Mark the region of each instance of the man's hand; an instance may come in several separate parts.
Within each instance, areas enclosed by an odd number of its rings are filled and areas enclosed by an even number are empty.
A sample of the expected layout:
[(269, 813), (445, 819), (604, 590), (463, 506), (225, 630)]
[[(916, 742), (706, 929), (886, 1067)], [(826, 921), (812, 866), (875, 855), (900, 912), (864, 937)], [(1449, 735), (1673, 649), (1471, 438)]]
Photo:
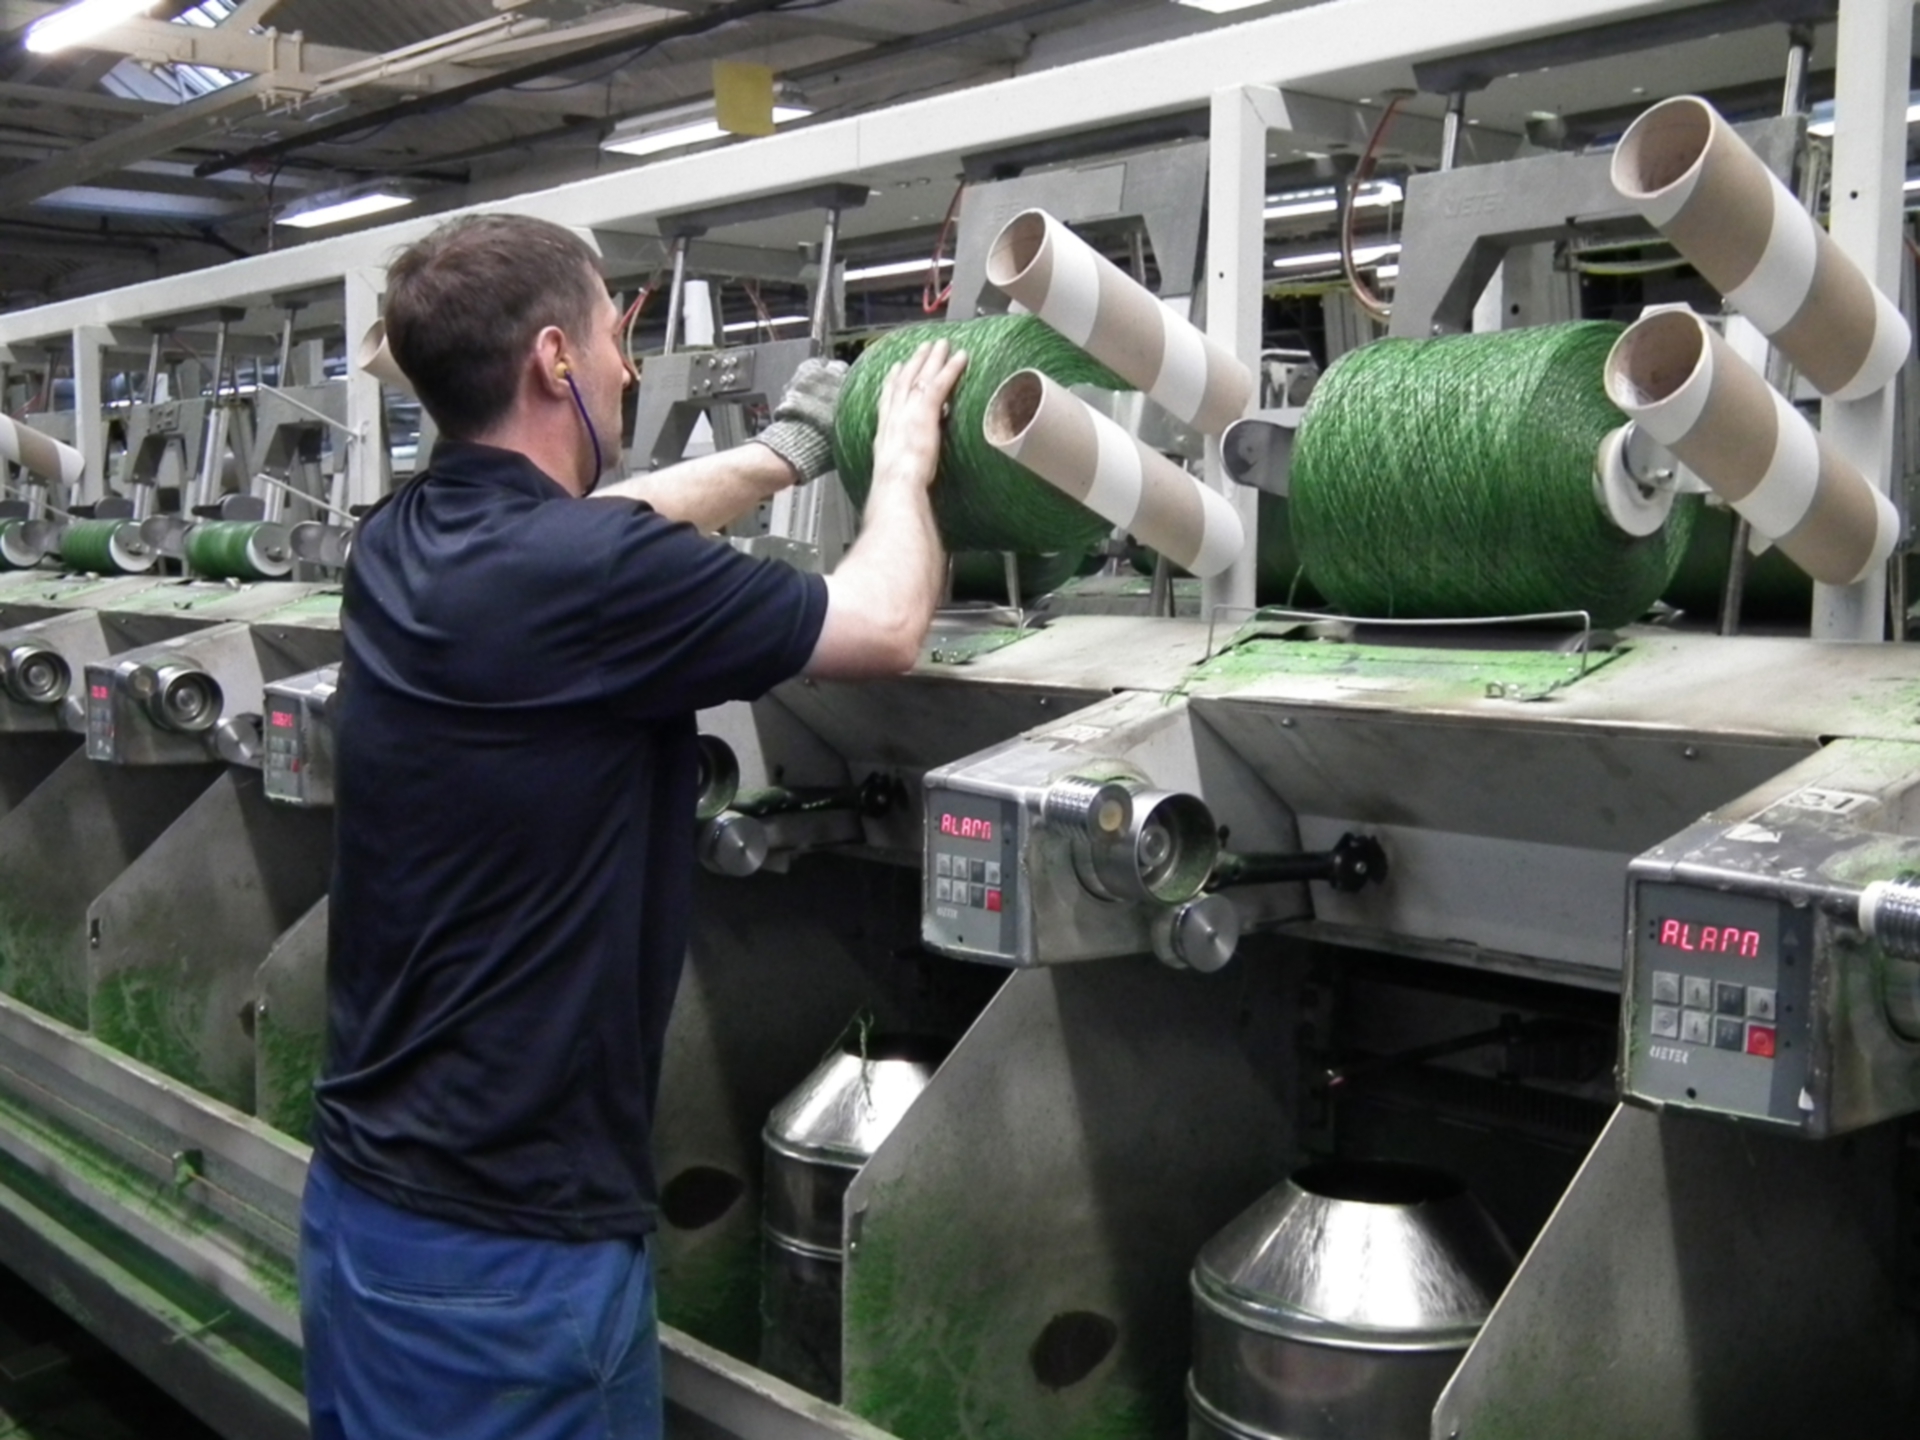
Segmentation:
[(848, 367), (842, 362), (815, 358), (804, 361), (796, 371), (791, 384), (773, 411), (773, 422), (753, 439), (776, 453), (792, 467), (798, 484), (808, 482), (832, 469), (832, 441), (835, 412)]
[(943, 410), (968, 361), (965, 352), (950, 352), (948, 342), (943, 339), (923, 344), (890, 371), (881, 391), (874, 448), (874, 483), (876, 488), (885, 483), (902, 481), (930, 488), (937, 471), (940, 446), (940, 426)]

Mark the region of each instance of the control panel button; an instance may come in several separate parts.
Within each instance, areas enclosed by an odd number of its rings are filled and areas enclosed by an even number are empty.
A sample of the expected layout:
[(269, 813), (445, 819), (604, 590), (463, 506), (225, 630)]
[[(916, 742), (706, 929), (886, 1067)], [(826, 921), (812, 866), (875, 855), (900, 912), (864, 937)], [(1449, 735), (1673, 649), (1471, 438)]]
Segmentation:
[(985, 879), (985, 862), (974, 858), (970, 863), (969, 879), (977, 884), (983, 883)]
[(1652, 1035), (1659, 1038), (1677, 1038), (1679, 1034), (1680, 1012), (1675, 1006), (1656, 1005), (1651, 1008), (1650, 1026)]
[(985, 888), (983, 884), (975, 884), (970, 886), (970, 898), (968, 902), (973, 908), (984, 908), (986, 903), (985, 894)]
[(1685, 976), (1682, 983), (1683, 995), (1683, 1004), (1689, 1008), (1708, 1009), (1712, 1003), (1712, 982), (1706, 977)]
[(1681, 1003), (1680, 977), (1677, 972), (1654, 971), (1652, 977), (1651, 999), (1655, 1004), (1676, 1005)]
[(952, 892), (952, 881), (947, 878), (936, 877), (935, 884), (935, 896), (938, 901), (951, 901), (953, 897)]
[(1747, 1008), (1746, 1013), (1749, 1018), (1770, 1021), (1777, 1017), (1776, 990), (1759, 987), (1747, 987)]
[(1715, 987), (1715, 1008), (1718, 1014), (1730, 1016), (1743, 1016), (1746, 1012), (1746, 986), (1724, 982), (1718, 982)]
[(1737, 1052), (1742, 1051), (1745, 1047), (1745, 1027), (1742, 1021), (1717, 1016), (1714, 1021), (1714, 1036), (1713, 1043), (1715, 1048)]
[(985, 908), (991, 912), (1000, 912), (1002, 908), (1002, 900), (1001, 891), (996, 888), (990, 888), (986, 890), (985, 901)]
[(951, 866), (953, 857), (948, 852), (938, 852), (935, 856), (935, 870), (936, 876), (950, 876), (952, 872)]
[(998, 887), (1001, 883), (1001, 867), (999, 862), (989, 861), (985, 863), (984, 883), (991, 887)]
[(1683, 1012), (1681, 1018), (1680, 1038), (1685, 1042), (1704, 1045), (1709, 1043), (1711, 1038), (1710, 1017), (1705, 1011), (1689, 1009)]
[(1747, 1054), (1769, 1059), (1774, 1059), (1776, 1051), (1776, 1031), (1774, 1027), (1749, 1023), (1746, 1027), (1745, 1040), (1745, 1050)]

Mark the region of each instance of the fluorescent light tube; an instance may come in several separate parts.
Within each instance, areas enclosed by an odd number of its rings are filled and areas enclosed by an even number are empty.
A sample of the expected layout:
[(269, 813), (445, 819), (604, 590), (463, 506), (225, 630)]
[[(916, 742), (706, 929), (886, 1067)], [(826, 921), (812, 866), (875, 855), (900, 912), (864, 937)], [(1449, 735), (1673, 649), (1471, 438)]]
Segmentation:
[[(1263, 212), (1263, 219), (1270, 220), (1336, 212), (1338, 205), (1337, 194), (1331, 186), (1275, 195)], [(1394, 182), (1381, 182), (1363, 188), (1355, 203), (1356, 208), (1383, 207), (1399, 203), (1403, 198), (1402, 188)]]
[(723, 333), (735, 333), (775, 327), (810, 324), (810, 317), (805, 315), (777, 316), (764, 321), (757, 319), (726, 323), (722, 328)]
[(73, 4), (44, 17), (29, 28), (25, 40), (26, 49), (36, 53), (50, 53), (78, 44), (152, 8), (157, 0), (80, 0)]
[[(1814, 119), (1807, 127), (1808, 135), (1832, 137), (1835, 127), (1833, 102), (1829, 101), (1816, 105), (1813, 110)], [(1906, 123), (1910, 126), (1920, 119), (1920, 101), (1909, 105), (1906, 112)]]
[[(604, 151), (637, 156), (721, 138), (730, 133), (722, 130), (715, 119), (711, 117), (656, 129), (640, 128), (645, 121), (627, 122), (617, 127), (601, 147)], [(776, 125), (811, 115), (811, 109), (792, 105), (774, 105), (771, 117)]]
[(312, 228), (339, 223), (414, 204), (413, 197), (380, 191), (375, 192), (281, 216), (277, 223), (297, 228)]
[[(1341, 258), (1340, 252), (1335, 250), (1301, 255), (1283, 256), (1272, 262), (1272, 268), (1282, 270), (1309, 269), (1339, 266)], [(1386, 244), (1357, 248), (1354, 258), (1356, 266), (1367, 266), (1379, 260), (1400, 254), (1401, 245), (1397, 243)]]
[[(919, 259), (884, 263), (845, 271), (844, 278), (848, 281), (854, 281), (924, 273), (930, 268), (928, 259)], [(943, 257), (936, 263), (943, 268), (951, 267), (953, 260)]]

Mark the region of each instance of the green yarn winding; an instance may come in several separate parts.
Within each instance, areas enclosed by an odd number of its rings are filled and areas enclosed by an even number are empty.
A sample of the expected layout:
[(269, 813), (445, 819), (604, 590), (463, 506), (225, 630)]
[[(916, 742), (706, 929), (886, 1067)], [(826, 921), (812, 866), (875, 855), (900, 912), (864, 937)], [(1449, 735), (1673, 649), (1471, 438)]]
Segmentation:
[(1622, 326), (1599, 322), (1578, 322), (1500, 333), (1377, 341), (1345, 356), (1320, 380), (1303, 418), (1292, 461), (1289, 498), (1293, 538), (1309, 579), (1335, 606), (1353, 615), (1403, 618), (1475, 617), (1583, 608), (1602, 627), (1630, 622), (1660, 597), (1689, 545), (1697, 499), (1682, 496), (1662, 530), (1638, 540), (1613, 527), (1593, 489), (1594, 455), (1601, 438), (1625, 419), (1603, 394), (1602, 364)]
[(942, 337), (969, 354), (969, 364), (952, 397), (932, 499), (941, 536), (948, 550), (1010, 551), (1026, 554), (1083, 553), (1111, 533), (1112, 525), (992, 448), (984, 438), (983, 423), (988, 401), (1003, 380), (1021, 369), (1038, 369), (1063, 386), (1088, 385), (1117, 391), (1132, 388), (1037, 318), (1024, 316), (987, 316), (968, 321), (909, 326), (879, 338), (864, 351), (847, 376), (836, 412), (834, 456), (840, 479), (856, 507), (863, 507), (871, 482), (879, 394), (888, 370), (924, 341)]

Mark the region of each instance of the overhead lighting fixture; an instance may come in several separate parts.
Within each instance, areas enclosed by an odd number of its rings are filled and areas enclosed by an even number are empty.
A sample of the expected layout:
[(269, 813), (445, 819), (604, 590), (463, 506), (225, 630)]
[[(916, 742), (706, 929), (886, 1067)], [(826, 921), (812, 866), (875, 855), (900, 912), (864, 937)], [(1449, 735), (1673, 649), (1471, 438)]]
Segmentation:
[(229, 215), (239, 208), (236, 202), (225, 197), (176, 193), (128, 188), (83, 185), (66, 187), (49, 193), (32, 202), (37, 206), (102, 214), (120, 214), (172, 219), (210, 219)]
[(341, 223), (413, 204), (415, 197), (385, 189), (376, 189), (347, 196), (334, 192), (300, 202), (279, 216), (276, 223), (297, 228), (313, 228)]
[[(1272, 262), (1272, 268), (1280, 270), (1306, 270), (1338, 267), (1341, 262), (1341, 252), (1334, 250), (1300, 255), (1282, 256)], [(1398, 243), (1385, 244), (1358, 248), (1353, 256), (1356, 266), (1364, 267), (1400, 253), (1402, 246)]]
[(770, 329), (776, 327), (811, 324), (810, 317), (805, 315), (791, 315), (758, 319), (730, 322), (722, 326), (722, 333), (737, 333), (765, 328)]
[[(849, 282), (925, 273), (931, 268), (927, 259), (919, 259), (885, 263), (847, 270), (843, 278)], [(953, 263), (952, 259), (943, 257), (933, 263), (941, 268), (950, 268)]]
[[(633, 118), (619, 123), (601, 144), (602, 151), (633, 156), (644, 155), (721, 138), (732, 133), (723, 130), (714, 117), (712, 102), (703, 102), (699, 105)], [(811, 115), (811, 108), (789, 103), (776, 103), (772, 109), (772, 119), (776, 126)]]
[(36, 53), (50, 53), (79, 44), (125, 21), (151, 9), (158, 0), (79, 0), (37, 21), (27, 30), (25, 48)]
[(1253, 7), (1255, 5), (1269, 3), (1269, 0), (1176, 0), (1181, 5), (1215, 14), (1232, 12)]
[[(1333, 187), (1318, 187), (1311, 189), (1285, 193), (1271, 197), (1263, 213), (1263, 219), (1272, 220), (1335, 212), (1338, 208), (1338, 193)], [(1400, 203), (1403, 198), (1402, 186), (1390, 181), (1382, 181), (1363, 187), (1354, 203), (1356, 208), (1384, 207)]]
[[(1834, 133), (1835, 125), (1834, 116), (1835, 112), (1834, 101), (1822, 101), (1813, 107), (1807, 133), (1816, 136), (1831, 137)], [(1910, 126), (1920, 120), (1920, 95), (1910, 95), (1910, 103), (1906, 112), (1906, 124)]]

